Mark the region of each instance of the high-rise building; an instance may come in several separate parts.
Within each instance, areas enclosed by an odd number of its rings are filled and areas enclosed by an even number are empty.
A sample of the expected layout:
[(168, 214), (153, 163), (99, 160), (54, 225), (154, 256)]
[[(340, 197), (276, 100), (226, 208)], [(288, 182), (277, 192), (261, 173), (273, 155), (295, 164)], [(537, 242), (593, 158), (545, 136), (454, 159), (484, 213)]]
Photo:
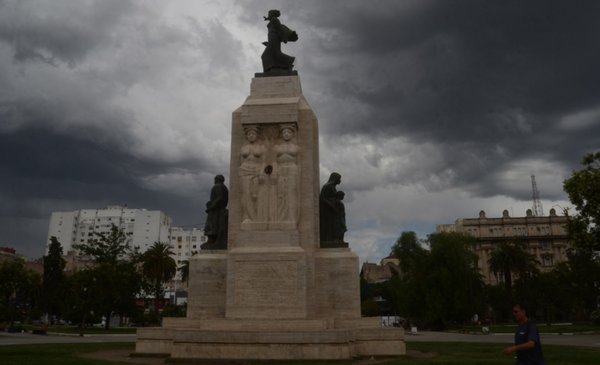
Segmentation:
[(441, 224), (436, 226), (436, 232), (456, 232), (468, 234), (476, 238), (475, 252), (478, 257), (478, 266), (485, 282), (489, 284), (497, 284), (502, 279), (501, 274), (498, 278), (490, 269), (489, 262), (491, 254), (501, 242), (521, 242), (525, 244), (529, 252), (537, 258), (540, 271), (545, 272), (552, 270), (558, 263), (566, 261), (568, 245), (566, 227), (568, 220), (568, 216), (558, 216), (555, 210), (551, 208), (549, 216), (536, 216), (528, 209), (525, 217), (510, 217), (508, 211), (504, 210), (502, 218), (487, 218), (485, 212), (481, 211), (478, 218), (468, 218), (458, 219), (455, 224)]
[(55, 236), (62, 245), (64, 254), (74, 250), (73, 245), (89, 243), (97, 237), (94, 233), (109, 234), (113, 224), (122, 229), (128, 237), (128, 243), (133, 247), (138, 247), (143, 252), (155, 242), (169, 242), (171, 223), (171, 218), (162, 211), (129, 208), (121, 206), (110, 206), (104, 209), (85, 209), (68, 212), (55, 212), (51, 213), (47, 241), (49, 245), (50, 237)]
[(170, 244), (171, 248), (174, 253), (174, 258), (179, 267), (184, 261), (189, 260), (190, 257), (200, 251), (200, 245), (208, 240), (206, 236), (205, 237), (203, 231), (196, 228), (186, 229), (179, 227), (171, 227), (170, 240)]

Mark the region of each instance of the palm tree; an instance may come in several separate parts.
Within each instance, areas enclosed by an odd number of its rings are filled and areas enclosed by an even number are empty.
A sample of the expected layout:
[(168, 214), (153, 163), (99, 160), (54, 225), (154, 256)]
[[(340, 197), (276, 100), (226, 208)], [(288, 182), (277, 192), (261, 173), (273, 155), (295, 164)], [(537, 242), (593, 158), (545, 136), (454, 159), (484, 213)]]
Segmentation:
[(492, 253), (488, 261), (490, 268), (497, 276), (500, 274), (504, 277), (504, 283), (508, 302), (512, 301), (512, 281), (513, 275), (523, 278), (537, 271), (537, 266), (538, 262), (534, 255), (527, 252), (525, 244), (517, 242), (501, 242)]
[(158, 311), (158, 304), (159, 300), (163, 295), (163, 289), (162, 285), (173, 278), (177, 269), (176, 261), (170, 256), (174, 254), (173, 253), (168, 243), (155, 242), (147, 251), (143, 253), (141, 258), (143, 273), (145, 277), (150, 283), (155, 299), (154, 303), (155, 311)]
[(181, 281), (186, 283), (187, 284), (189, 277), (189, 260), (184, 260), (183, 262), (182, 260), (182, 265), (176, 270), (180, 271), (181, 275)]

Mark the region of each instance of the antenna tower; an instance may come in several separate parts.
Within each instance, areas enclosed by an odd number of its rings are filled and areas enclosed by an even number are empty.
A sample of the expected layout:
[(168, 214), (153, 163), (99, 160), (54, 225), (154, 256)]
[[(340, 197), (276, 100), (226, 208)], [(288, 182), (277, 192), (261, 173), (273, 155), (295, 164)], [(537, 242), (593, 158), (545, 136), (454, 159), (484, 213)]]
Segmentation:
[(535, 179), (535, 175), (531, 175), (532, 190), (533, 210), (533, 215), (536, 216), (543, 216), (543, 210), (541, 202), (539, 196), (539, 192), (537, 188), (536, 180)]

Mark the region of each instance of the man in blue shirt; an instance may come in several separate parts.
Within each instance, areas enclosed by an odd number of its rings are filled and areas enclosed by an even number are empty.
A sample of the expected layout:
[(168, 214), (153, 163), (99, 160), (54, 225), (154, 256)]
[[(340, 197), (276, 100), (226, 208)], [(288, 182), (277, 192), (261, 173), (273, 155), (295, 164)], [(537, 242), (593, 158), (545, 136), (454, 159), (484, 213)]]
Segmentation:
[(527, 312), (525, 306), (521, 304), (517, 304), (513, 306), (513, 315), (518, 325), (518, 327), (515, 333), (514, 346), (507, 347), (502, 351), (508, 355), (516, 352), (517, 365), (545, 365), (542, 352), (540, 338), (538, 330), (535, 324), (528, 319)]

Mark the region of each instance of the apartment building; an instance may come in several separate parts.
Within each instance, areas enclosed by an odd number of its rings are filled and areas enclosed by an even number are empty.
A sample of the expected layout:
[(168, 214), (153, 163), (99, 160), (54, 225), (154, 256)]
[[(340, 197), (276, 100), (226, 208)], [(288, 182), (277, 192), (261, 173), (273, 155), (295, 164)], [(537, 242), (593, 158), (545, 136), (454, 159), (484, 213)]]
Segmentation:
[(189, 260), (190, 257), (200, 251), (200, 245), (208, 240), (207, 238), (202, 230), (196, 228), (186, 229), (179, 227), (171, 227), (170, 237), (169, 241), (171, 248), (174, 253), (174, 258), (179, 266), (185, 261)]
[(96, 237), (95, 233), (109, 234), (113, 224), (122, 229), (128, 237), (128, 243), (133, 247), (138, 247), (143, 252), (155, 242), (169, 242), (172, 219), (162, 211), (130, 208), (123, 206), (110, 206), (104, 209), (84, 209), (67, 212), (52, 212), (50, 219), (47, 240), (48, 245), (50, 241), (50, 237), (55, 236), (62, 245), (64, 254), (74, 250), (74, 245), (90, 243)]
[(495, 285), (502, 279), (491, 272), (488, 261), (494, 249), (502, 242), (524, 242), (529, 252), (535, 256), (539, 262), (539, 269), (543, 272), (551, 271), (559, 263), (568, 260), (566, 255), (568, 246), (566, 227), (569, 217), (557, 215), (555, 209), (551, 209), (548, 216), (534, 216), (529, 208), (524, 217), (511, 217), (506, 209), (500, 218), (488, 218), (485, 212), (481, 211), (478, 218), (465, 218), (459, 219), (453, 224), (441, 224), (436, 226), (436, 232), (456, 232), (468, 234), (474, 236), (477, 240), (474, 250), (478, 257), (478, 265), (486, 283)]

